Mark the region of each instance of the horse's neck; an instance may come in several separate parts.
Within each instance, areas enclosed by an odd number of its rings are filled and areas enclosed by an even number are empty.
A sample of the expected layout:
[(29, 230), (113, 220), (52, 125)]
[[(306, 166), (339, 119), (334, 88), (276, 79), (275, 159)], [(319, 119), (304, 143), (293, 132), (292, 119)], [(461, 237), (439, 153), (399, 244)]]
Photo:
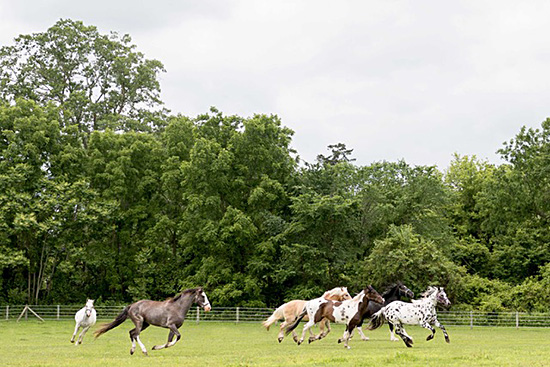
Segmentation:
[(415, 300), (413, 303), (413, 304), (418, 305), (425, 305), (431, 308), (435, 308), (436, 306), (436, 293), (435, 293), (431, 295), (423, 298), (419, 300)]
[(193, 303), (194, 299), (193, 295), (187, 294), (186, 295), (182, 295), (175, 303), (176, 303), (183, 314), (185, 316), (191, 307)]
[(391, 302), (399, 299), (397, 289), (396, 287), (392, 288), (386, 293), (382, 295), (384, 299), (386, 304), (388, 304)]

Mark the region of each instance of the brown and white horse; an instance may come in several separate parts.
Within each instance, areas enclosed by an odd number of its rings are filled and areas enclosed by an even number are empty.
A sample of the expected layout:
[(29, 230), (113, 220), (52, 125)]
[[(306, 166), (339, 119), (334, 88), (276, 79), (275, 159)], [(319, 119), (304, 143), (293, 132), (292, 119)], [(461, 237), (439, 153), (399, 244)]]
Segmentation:
[[(297, 341), (298, 346), (303, 342), (306, 332), (315, 324), (326, 318), (332, 322), (346, 324), (346, 328), (342, 340), (344, 341), (345, 347), (349, 349), (348, 343), (354, 328), (362, 322), (364, 314), (367, 313), (368, 305), (372, 301), (382, 304), (384, 303), (384, 299), (373, 287), (369, 285), (352, 299), (341, 302), (335, 302), (319, 298), (307, 302), (304, 309), (295, 322), (286, 328), (286, 335), (294, 330), (307, 313), (309, 320), (304, 326), (300, 340)], [(329, 333), (322, 333), (318, 336), (309, 338), (309, 343), (321, 339)]]
[[(280, 320), (285, 320), (280, 326), (280, 331), (278, 335), (279, 344), (284, 339), (285, 333), (285, 328), (292, 323), (293, 323), (303, 310), (307, 301), (303, 300), (292, 300), (278, 307), (269, 318), (261, 324), (268, 330), (272, 324)], [(321, 298), (334, 301), (342, 301), (351, 299), (351, 297), (347, 290), (347, 287), (337, 287), (325, 292)], [(320, 332), (325, 334), (325, 327), (327, 328), (326, 335), (330, 330), (330, 322), (325, 318), (320, 324)], [(292, 332), (294, 341), (298, 340), (297, 335), (293, 330)], [(307, 321), (308, 319), (307, 314), (303, 319)], [(312, 334), (311, 329), (309, 334)]]

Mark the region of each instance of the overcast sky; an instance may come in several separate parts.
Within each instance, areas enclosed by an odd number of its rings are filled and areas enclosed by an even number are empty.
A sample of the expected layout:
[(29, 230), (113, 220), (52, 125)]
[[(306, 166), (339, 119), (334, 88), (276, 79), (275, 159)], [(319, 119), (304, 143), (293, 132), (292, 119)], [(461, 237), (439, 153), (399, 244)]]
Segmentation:
[(65, 0), (0, 0), (0, 45), (9, 45), (17, 35), (43, 32), (61, 18), (79, 20), (98, 27), (101, 32), (129, 33), (144, 57), (161, 61), (167, 70), (161, 77), (162, 99), (171, 111), (192, 117), (205, 112), (213, 105), (227, 115), (251, 116), (256, 113), (277, 114), (285, 126), (294, 130), (293, 146), (304, 161), (313, 162), (318, 154), (328, 154), (327, 145), (343, 142), (351, 149), (358, 165), (403, 159), (411, 165), (436, 165), (443, 170), (448, 167), (454, 153), (476, 156), (494, 163), (501, 163), (496, 150), (517, 134), (521, 126), (538, 127), (550, 114), (550, 1), (392, 1), (326, 1), (238, 0), (234, 1), (132, 0), (101, 0), (89, 1)]

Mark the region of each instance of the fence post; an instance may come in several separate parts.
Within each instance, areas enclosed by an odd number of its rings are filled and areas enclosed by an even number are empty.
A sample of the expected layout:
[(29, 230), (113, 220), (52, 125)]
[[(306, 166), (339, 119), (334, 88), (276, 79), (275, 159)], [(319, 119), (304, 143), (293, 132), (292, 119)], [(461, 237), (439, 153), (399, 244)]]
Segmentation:
[(473, 311), (470, 311), (470, 328), (472, 331), (473, 327)]
[(239, 323), (239, 307), (236, 307), (236, 323)]
[(520, 312), (516, 311), (516, 329), (519, 329), (519, 313)]
[(6, 315), (5, 317), (7, 321), (9, 318), (9, 305), (7, 305), (6, 308)]
[(196, 323), (199, 324), (200, 316), (200, 309), (198, 305), (196, 308), (197, 315), (196, 316)]
[(58, 321), (60, 318), (60, 305), (57, 305), (57, 312), (56, 316), (58, 317), (56, 317)]

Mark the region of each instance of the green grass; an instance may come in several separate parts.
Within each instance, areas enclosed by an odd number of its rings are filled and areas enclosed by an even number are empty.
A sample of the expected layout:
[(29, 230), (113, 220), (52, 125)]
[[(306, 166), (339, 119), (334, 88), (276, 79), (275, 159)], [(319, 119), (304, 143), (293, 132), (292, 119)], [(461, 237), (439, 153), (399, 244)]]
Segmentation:
[(180, 329), (183, 338), (172, 348), (156, 351), (149, 350), (153, 345), (165, 343), (168, 332), (164, 329), (151, 327), (142, 334), (142, 339), (149, 351), (149, 357), (143, 356), (138, 346), (134, 356), (129, 355), (130, 343), (127, 331), (133, 327), (129, 321), (94, 340), (90, 331), (84, 340), (84, 344), (76, 347), (69, 342), (74, 326), (74, 322), (62, 321), (50, 321), (43, 323), (32, 321), (19, 322), (0, 322), (0, 366), (103, 366), (240, 366), (290, 366), (294, 365), (319, 366), (476, 366), (550, 366), (550, 329), (476, 328), (472, 330), (466, 327), (447, 327), (451, 340), (450, 344), (445, 343), (442, 333), (438, 331), (434, 340), (427, 342), (425, 338), (429, 332), (418, 327), (408, 327), (407, 331), (415, 340), (414, 348), (406, 348), (402, 342), (390, 342), (387, 326), (373, 332), (366, 332), (372, 340), (363, 343), (357, 335), (350, 341), (351, 350), (345, 350), (342, 344), (337, 344), (336, 340), (342, 335), (343, 326), (333, 324), (332, 331), (326, 339), (310, 344), (296, 345), (289, 337), (280, 344), (276, 341), (278, 326), (268, 332), (258, 324), (202, 323), (187, 322)]

